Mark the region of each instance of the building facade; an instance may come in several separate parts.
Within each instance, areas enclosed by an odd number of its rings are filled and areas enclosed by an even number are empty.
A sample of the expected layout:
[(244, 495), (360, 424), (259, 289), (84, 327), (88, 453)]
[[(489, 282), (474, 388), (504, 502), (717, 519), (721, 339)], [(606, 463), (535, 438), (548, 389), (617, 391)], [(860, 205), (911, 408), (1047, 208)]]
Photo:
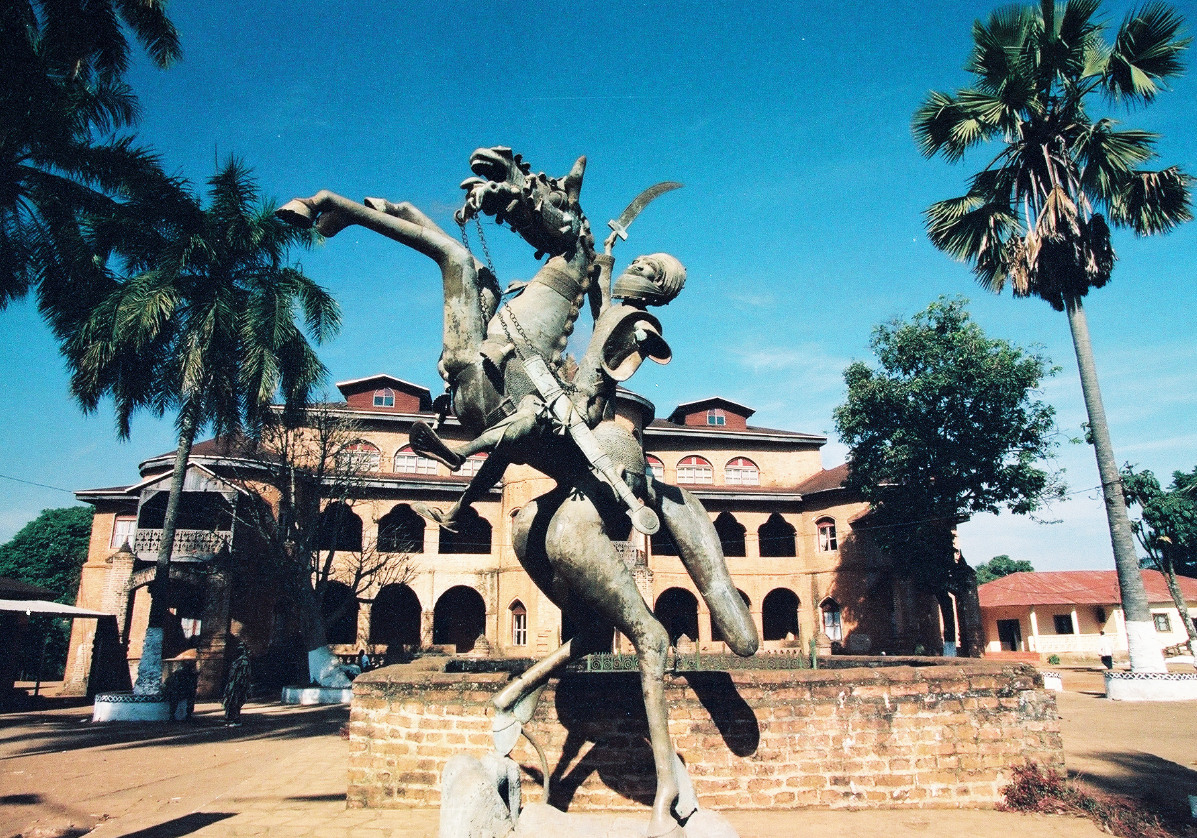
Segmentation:
[[(1116, 654), (1125, 654), (1128, 647), (1116, 570), (1091, 571), (1020, 572), (988, 582), (978, 588), (985, 635), (987, 653), (1030, 652), (1046, 655), (1072, 655), (1094, 658), (1099, 655), (1104, 632)], [(1160, 648), (1177, 647), (1188, 643), (1188, 634), (1162, 573), (1152, 570), (1140, 570)], [(1178, 580), (1189, 618), (1197, 616), (1197, 580), (1180, 576)]]
[[(336, 512), (338, 524), (321, 545), (335, 552), (335, 564), (347, 577), (364, 554), (393, 560), (403, 570), (354, 592), (349, 585), (325, 598), (329, 642), (343, 655), (438, 647), (447, 652), (502, 657), (540, 657), (555, 649), (569, 632), (568, 618), (531, 582), (511, 548), (511, 518), (524, 503), (550, 489), (553, 482), (526, 466), (509, 466), (503, 481), (449, 532), (414, 513), (414, 502), (449, 507), (485, 458), (478, 454), (456, 473), (410, 450), (411, 424), (435, 419), (429, 390), (384, 374), (337, 384), (345, 400), (325, 407), (354, 428), (341, 456), (352, 458), (356, 477), (351, 493), (323, 499), (323, 516)], [(942, 641), (935, 603), (894, 577), (887, 560), (853, 524), (868, 506), (844, 488), (846, 466), (825, 470), (819, 458), (824, 436), (750, 426), (751, 408), (718, 397), (682, 404), (662, 421), (649, 401), (621, 389), (616, 418), (642, 435), (650, 471), (666, 482), (685, 486), (700, 498), (714, 522), (734, 581), (750, 609), (765, 651), (792, 648), (868, 653), (936, 648)], [(197, 658), (202, 692), (220, 689), (232, 637), (247, 644), (265, 671), (291, 677), (295, 641), (294, 604), (272, 584), (254, 554), (261, 549), (242, 512), (263, 496), (254, 479), (254, 458), (220, 440), (198, 444), (193, 451), (173, 564), (168, 652)], [(153, 574), (172, 453), (144, 461), (141, 481), (131, 486), (81, 491), (76, 496), (96, 506), (92, 543), (80, 586), (79, 605), (116, 614), (131, 667), (135, 668), (148, 612), (147, 585)], [(621, 547), (645, 598), (676, 643), (714, 653), (726, 649), (710, 621), (710, 615), (666, 534), (647, 538), (636, 533)], [(68, 687), (85, 692), (91, 639), (81, 625), (72, 636), (67, 673)], [(439, 432), (451, 444), (466, 439), (462, 428), (448, 415)]]

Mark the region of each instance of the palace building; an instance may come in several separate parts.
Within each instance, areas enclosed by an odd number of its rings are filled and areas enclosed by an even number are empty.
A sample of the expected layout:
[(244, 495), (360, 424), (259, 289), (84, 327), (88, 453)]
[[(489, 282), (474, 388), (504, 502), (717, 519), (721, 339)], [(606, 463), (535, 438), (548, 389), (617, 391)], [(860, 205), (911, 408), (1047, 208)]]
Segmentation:
[[(328, 412), (349, 421), (355, 437), (341, 450), (356, 466), (352, 492), (322, 499), (322, 515), (338, 523), (323, 530), (321, 547), (336, 553), (335, 567), (348, 578), (356, 556), (390, 557), (406, 571), (358, 590), (335, 582), (324, 598), (330, 643), (344, 656), (437, 648), (448, 653), (508, 657), (541, 657), (556, 648), (568, 630), (559, 609), (533, 585), (511, 548), (511, 520), (522, 504), (550, 489), (554, 482), (525, 466), (511, 466), (498, 486), (449, 532), (415, 514), (412, 503), (451, 506), (485, 457), (472, 457), (457, 473), (412, 451), (408, 441), (413, 422), (434, 420), (431, 391), (387, 374), (338, 383), (344, 401), (324, 406)], [(654, 405), (634, 392), (619, 390), (617, 419), (641, 433), (650, 469), (663, 481), (684, 486), (702, 500), (720, 537), (728, 567), (762, 637), (762, 652), (801, 648), (852, 653), (906, 652), (942, 643), (935, 601), (913, 591), (855, 525), (869, 506), (844, 487), (847, 466), (824, 470), (820, 457), (824, 436), (750, 426), (751, 408), (717, 396), (680, 405), (665, 419), (656, 419)], [(249, 646), (259, 682), (305, 678), (293, 600), (261, 565), (261, 536), (244, 512), (264, 500), (254, 477), (262, 458), (245, 445), (216, 439), (193, 447), (172, 560), (167, 654), (196, 658), (202, 695), (220, 690), (233, 640)], [(174, 452), (143, 461), (140, 481), (128, 486), (78, 491), (76, 497), (95, 506), (93, 532), (77, 605), (115, 615), (130, 670), (135, 672), (149, 609), (148, 584), (153, 578)], [(622, 549), (645, 598), (677, 644), (713, 653), (726, 650), (668, 534), (647, 538), (634, 532)], [(77, 621), (70, 640), (66, 691), (87, 692), (97, 643), (91, 621)], [(439, 432), (452, 445), (466, 436), (451, 414)]]

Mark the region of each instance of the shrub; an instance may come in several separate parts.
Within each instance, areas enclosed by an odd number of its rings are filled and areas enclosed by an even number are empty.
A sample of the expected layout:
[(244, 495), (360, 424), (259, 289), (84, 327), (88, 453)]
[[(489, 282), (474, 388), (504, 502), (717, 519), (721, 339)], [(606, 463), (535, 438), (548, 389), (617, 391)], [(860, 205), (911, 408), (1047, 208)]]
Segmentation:
[(1061, 660), (1059, 656), (1055, 654), (1051, 654), (1047, 659), (1047, 663), (1054, 666), (1060, 664)]
[(1036, 762), (1030, 761), (1022, 766), (1014, 766), (1012, 782), (1003, 791), (1006, 803), (999, 808), (1011, 811), (1032, 812), (1047, 814), (1068, 814), (1088, 817), (1099, 825), (1103, 830), (1120, 838), (1170, 838), (1173, 834), (1165, 828), (1157, 817), (1144, 811), (1132, 800), (1111, 795), (1094, 794), (1070, 784), (1061, 773), (1048, 769), (1042, 769)]

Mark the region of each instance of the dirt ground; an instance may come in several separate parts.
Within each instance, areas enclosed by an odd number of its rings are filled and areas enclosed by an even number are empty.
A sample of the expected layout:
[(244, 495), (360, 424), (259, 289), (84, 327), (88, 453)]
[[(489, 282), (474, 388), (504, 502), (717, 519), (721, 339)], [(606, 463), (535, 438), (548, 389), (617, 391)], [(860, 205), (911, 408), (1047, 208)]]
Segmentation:
[[(239, 727), (225, 727), (218, 704), (200, 704), (192, 724), (90, 724), (90, 707), (62, 707), (0, 716), (0, 838), (44, 836), (91, 833), (91, 838), (180, 838), (184, 836), (328, 836), (332, 838), (433, 838), (437, 831), (437, 810), (344, 810), (348, 742), (339, 734), (348, 717), (347, 707), (302, 708), (250, 703)], [(1197, 795), (1197, 702), (1138, 704), (1106, 701), (1100, 670), (1061, 667), (1065, 691), (1058, 699), (1069, 774), (1094, 789), (1138, 797), (1152, 810), (1189, 824), (1189, 795)], [(849, 834), (856, 838), (900, 838), (931, 833), (992, 838), (1051, 836), (1091, 838), (1105, 834), (1088, 821), (1075, 818), (964, 810), (886, 810), (854, 811), (801, 810), (784, 812), (725, 812), (742, 836), (792, 836), (798, 833)]]

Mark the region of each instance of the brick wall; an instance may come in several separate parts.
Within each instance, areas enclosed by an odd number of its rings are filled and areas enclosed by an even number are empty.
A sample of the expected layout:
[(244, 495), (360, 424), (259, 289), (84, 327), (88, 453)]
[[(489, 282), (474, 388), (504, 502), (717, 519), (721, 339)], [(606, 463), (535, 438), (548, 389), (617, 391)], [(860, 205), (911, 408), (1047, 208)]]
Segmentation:
[[(705, 672), (666, 677), (671, 733), (692, 778), (700, 802), (708, 808), (893, 807), (989, 807), (998, 802), (1012, 766), (1029, 759), (1062, 771), (1064, 762), (1054, 695), (1044, 690), (1036, 670), (1026, 665), (970, 661), (943, 665), (825, 670)], [(418, 807), (439, 805), (439, 775), (448, 756), (461, 752), (481, 755), (490, 749), (490, 699), (509, 679), (505, 674), (405, 673), (392, 667), (362, 675), (355, 684), (351, 716), (348, 800), (351, 807)], [(527, 729), (546, 749), (553, 805), (563, 809), (634, 809), (650, 803), (655, 784), (637, 673), (569, 673), (549, 684)], [(524, 768), (524, 801), (541, 800), (541, 768), (535, 752), (522, 738), (512, 755)]]

